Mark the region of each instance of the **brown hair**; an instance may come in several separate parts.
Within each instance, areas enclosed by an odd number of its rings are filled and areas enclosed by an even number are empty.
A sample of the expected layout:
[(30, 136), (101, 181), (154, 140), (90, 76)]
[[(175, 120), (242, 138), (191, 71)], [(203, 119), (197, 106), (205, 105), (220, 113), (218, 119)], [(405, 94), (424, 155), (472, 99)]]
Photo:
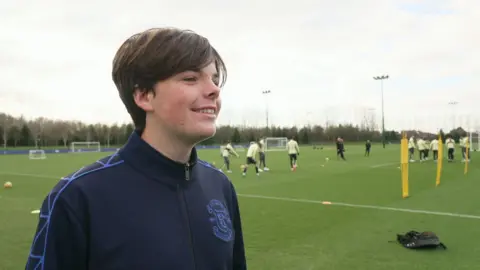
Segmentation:
[(219, 87), (223, 86), (226, 80), (226, 68), (222, 59), (218, 53), (208, 40), (208, 39), (189, 30), (183, 30), (175, 28), (153, 28), (136, 34), (127, 39), (118, 50), (113, 61), (112, 77), (119, 93), (120, 97), (132, 119), (137, 130), (142, 130), (145, 128), (146, 112), (135, 104), (133, 94), (137, 91), (144, 91), (148, 92), (153, 91), (153, 87), (157, 82), (165, 80), (179, 73), (186, 71), (197, 71), (205, 67), (211, 63), (215, 63), (219, 78)]

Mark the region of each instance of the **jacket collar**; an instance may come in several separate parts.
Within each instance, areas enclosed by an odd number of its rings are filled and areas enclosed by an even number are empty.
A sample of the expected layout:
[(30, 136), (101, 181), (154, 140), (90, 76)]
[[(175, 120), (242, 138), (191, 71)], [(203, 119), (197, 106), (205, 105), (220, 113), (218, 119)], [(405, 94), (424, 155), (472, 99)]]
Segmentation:
[(127, 142), (119, 151), (119, 155), (129, 164), (142, 173), (159, 181), (176, 186), (179, 184), (193, 180), (191, 172), (196, 164), (197, 162), (197, 152), (195, 148), (192, 149), (192, 152), (188, 163), (180, 163), (172, 160), (156, 150), (141, 138), (141, 131), (133, 131)]

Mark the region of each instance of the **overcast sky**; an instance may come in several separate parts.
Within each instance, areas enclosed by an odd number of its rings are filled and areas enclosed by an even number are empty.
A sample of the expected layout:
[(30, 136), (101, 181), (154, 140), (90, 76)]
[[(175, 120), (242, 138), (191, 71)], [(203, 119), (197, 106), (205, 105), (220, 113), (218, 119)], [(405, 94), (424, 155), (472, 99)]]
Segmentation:
[[(480, 129), (480, 0), (430, 0), (304, 0), (288, 1), (260, 0), (228, 1), (224, 0), (182, 1), (163, 0), (71, 1), (60, 0), (26, 1), (3, 0), (0, 4), (0, 110), (15, 115), (23, 114), (27, 117), (43, 116), (61, 119), (76, 119), (88, 122), (122, 123), (130, 121), (111, 79), (111, 63), (116, 50), (124, 40), (133, 34), (151, 27), (172, 26), (191, 29), (209, 38), (226, 61), (229, 77), (223, 92), (223, 109), (218, 123), (264, 125), (267, 102), (271, 124), (280, 125), (351, 122), (359, 123), (366, 116), (375, 116), (380, 124), (381, 98), (380, 82), (373, 80), (373, 76), (387, 74), (391, 77), (384, 82), (385, 118), (386, 128), (423, 128), (433, 130), (471, 122)], [(262, 90), (271, 90), (267, 100)], [(451, 101), (457, 101), (457, 105), (447, 105)]]

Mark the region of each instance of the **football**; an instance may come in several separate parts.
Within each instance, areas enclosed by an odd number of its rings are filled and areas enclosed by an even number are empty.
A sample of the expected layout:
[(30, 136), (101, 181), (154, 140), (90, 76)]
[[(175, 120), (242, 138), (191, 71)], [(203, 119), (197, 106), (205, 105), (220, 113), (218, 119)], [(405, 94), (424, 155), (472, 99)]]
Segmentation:
[(13, 186), (11, 182), (5, 182), (4, 184), (4, 188), (7, 189), (12, 188), (12, 186)]

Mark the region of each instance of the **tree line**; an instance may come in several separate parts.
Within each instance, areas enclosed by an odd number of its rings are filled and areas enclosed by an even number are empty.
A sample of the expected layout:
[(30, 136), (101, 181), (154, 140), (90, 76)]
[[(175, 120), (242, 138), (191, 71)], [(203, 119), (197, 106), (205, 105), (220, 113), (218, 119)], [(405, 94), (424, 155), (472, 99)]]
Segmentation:
[[(5, 113), (0, 113), (0, 128), (1, 142), (4, 148), (27, 147), (37, 148), (50, 147), (69, 147), (71, 142), (99, 142), (104, 147), (116, 146), (124, 144), (134, 129), (133, 124), (88, 124), (78, 121), (55, 120), (42, 117), (27, 121), (23, 116), (15, 117)], [(375, 128), (376, 124), (371, 119), (358, 125), (350, 124), (328, 125), (322, 126), (318, 124), (301, 127), (282, 127), (272, 126), (268, 128), (262, 127), (232, 126), (228, 125), (218, 127), (216, 135), (201, 144), (206, 145), (215, 145), (222, 144), (229, 140), (236, 144), (244, 144), (262, 137), (290, 137), (295, 136), (300, 144), (314, 144), (331, 143), (336, 137), (341, 136), (346, 141), (367, 141), (378, 142), (382, 141), (382, 133)], [(400, 131), (390, 130), (385, 132), (386, 142), (398, 143), (402, 136)], [(433, 138), (436, 134), (414, 130), (408, 130), (406, 134), (414, 134), (418, 137)], [(450, 132), (454, 139), (458, 139), (465, 131), (460, 127)], [(445, 133), (441, 131), (442, 137), (445, 137)]]

